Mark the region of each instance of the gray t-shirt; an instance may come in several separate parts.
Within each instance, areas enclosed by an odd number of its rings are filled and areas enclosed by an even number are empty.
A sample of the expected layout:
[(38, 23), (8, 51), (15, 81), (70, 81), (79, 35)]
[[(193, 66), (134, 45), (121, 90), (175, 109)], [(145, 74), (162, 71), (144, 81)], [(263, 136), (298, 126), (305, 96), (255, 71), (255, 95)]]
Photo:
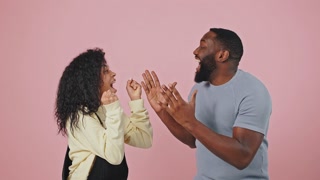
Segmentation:
[(265, 134), (263, 141), (250, 165), (246, 168), (242, 170), (239, 170), (218, 157), (207, 149), (200, 141), (196, 140), (196, 144), (197, 148), (196, 152), (197, 168), (197, 173), (194, 179), (199, 180), (264, 180), (269, 179), (268, 172), (268, 156), (267, 152), (268, 144), (266, 137), (269, 125), (269, 120), (272, 108), (271, 102), (271, 98), (265, 86), (256, 78), (250, 74), (239, 69), (231, 80), (224, 84), (219, 86), (215, 86), (207, 82), (202, 82), (194, 85), (189, 95), (189, 101), (193, 91), (197, 89), (195, 113), (196, 118), (205, 125), (217, 133), (230, 137), (232, 137), (233, 127), (239, 127), (248, 129)]

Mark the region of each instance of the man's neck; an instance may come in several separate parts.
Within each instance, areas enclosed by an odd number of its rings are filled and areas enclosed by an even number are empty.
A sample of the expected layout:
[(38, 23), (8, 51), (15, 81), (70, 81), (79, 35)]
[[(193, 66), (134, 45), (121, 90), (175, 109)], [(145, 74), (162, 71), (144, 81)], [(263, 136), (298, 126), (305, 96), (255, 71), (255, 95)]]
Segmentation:
[(228, 69), (217, 69), (213, 71), (210, 77), (210, 83), (216, 86), (222, 85), (226, 83), (231, 80), (236, 73), (237, 72), (237, 68), (232, 68)]

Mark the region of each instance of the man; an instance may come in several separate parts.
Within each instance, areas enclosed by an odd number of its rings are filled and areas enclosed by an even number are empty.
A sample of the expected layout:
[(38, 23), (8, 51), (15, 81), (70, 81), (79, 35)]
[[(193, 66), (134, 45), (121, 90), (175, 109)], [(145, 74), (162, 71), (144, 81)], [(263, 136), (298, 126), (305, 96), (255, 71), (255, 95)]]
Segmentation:
[(242, 43), (237, 34), (229, 30), (217, 28), (213, 28), (204, 35), (200, 41), (200, 45), (194, 51), (195, 58), (199, 61), (195, 77), (195, 84), (192, 89), (189, 98), (189, 103), (183, 100), (176, 88), (176, 83), (161, 86), (155, 71), (150, 74), (148, 70), (143, 75), (144, 81), (142, 85), (147, 95), (150, 104), (160, 118), (174, 136), (181, 141), (192, 148), (196, 148), (197, 173), (194, 180), (206, 180), (210, 179), (221, 180), (248, 180), (257, 179), (262, 180), (269, 179), (268, 170), (268, 160), (267, 151), (268, 143), (266, 137), (268, 129), (271, 112), (271, 99), (267, 89), (259, 80), (250, 74), (237, 68), (243, 54), (243, 48)]

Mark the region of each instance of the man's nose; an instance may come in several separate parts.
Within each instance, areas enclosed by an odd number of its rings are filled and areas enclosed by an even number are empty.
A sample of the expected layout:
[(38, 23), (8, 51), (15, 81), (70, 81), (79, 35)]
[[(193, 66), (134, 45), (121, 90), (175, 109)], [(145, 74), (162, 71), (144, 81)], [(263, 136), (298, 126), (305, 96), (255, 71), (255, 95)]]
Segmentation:
[(196, 48), (193, 52), (194, 55), (197, 55), (198, 53), (198, 48)]

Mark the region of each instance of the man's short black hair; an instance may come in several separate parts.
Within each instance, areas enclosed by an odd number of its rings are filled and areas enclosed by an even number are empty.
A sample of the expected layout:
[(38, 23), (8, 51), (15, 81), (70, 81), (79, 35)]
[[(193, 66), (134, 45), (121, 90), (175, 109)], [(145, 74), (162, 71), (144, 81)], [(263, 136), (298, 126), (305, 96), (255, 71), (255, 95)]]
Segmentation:
[(216, 35), (215, 40), (217, 40), (224, 49), (229, 51), (229, 59), (231, 60), (235, 60), (240, 61), (243, 54), (243, 47), (242, 42), (239, 36), (234, 32), (230, 30), (219, 28), (211, 28), (210, 31), (214, 32)]

